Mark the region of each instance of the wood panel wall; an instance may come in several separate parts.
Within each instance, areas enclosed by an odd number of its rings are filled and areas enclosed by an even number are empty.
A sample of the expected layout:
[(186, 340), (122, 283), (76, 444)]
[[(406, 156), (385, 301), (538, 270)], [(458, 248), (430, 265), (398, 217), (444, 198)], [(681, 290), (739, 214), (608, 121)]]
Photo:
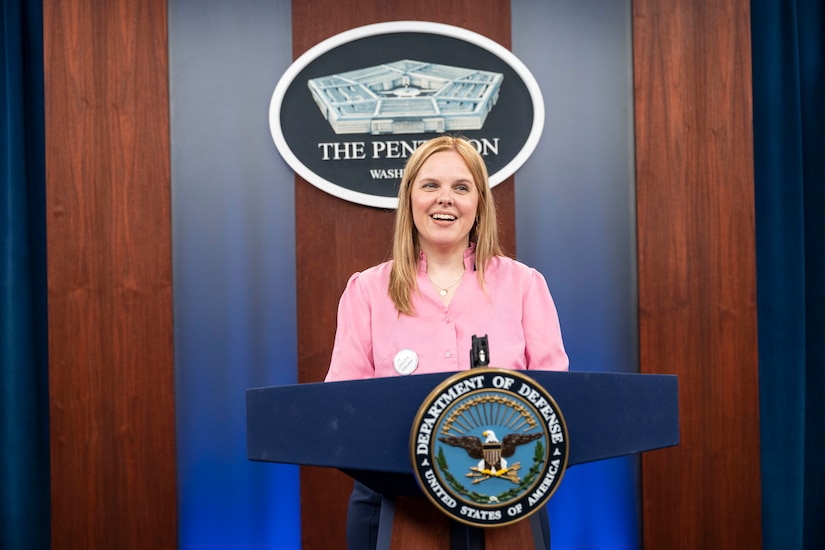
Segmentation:
[(635, 0), (633, 9), (637, 178), (640, 361), (643, 373), (678, 373), (681, 423), (681, 446), (642, 456), (644, 548), (761, 548), (761, 527), (753, 154), (749, 1), (745, 0)]
[(171, 276), (170, 185), (166, 0), (74, 0), (44, 3), (46, 149), (51, 451), (52, 548), (166, 549), (176, 547), (177, 536)]
[[(329, 305), (337, 303), (351, 274), (387, 259), (390, 255), (394, 211), (387, 211), (348, 203), (322, 192), (297, 176), (295, 189), (297, 250), (298, 358), (299, 382), (322, 381), (329, 366), (335, 330), (335, 308)], [(391, 20), (424, 20), (456, 25), (487, 36), (506, 47), (510, 46), (510, 2), (497, 0), (459, 0), (448, 2), (387, 2), (383, 0), (363, 0), (356, 2), (341, 2), (334, 0), (319, 0), (315, 2), (293, 2), (293, 53), (295, 58), (322, 40), (354, 27)], [(307, 550), (343, 547), (347, 503), (352, 484), (351, 479), (335, 470), (303, 467), (301, 473), (301, 502), (302, 518), (314, 518), (312, 522), (304, 522), (302, 533), (303, 548)], [(515, 254), (514, 197), (513, 177), (494, 188), (495, 199), (500, 213), (502, 242), (507, 251)]]

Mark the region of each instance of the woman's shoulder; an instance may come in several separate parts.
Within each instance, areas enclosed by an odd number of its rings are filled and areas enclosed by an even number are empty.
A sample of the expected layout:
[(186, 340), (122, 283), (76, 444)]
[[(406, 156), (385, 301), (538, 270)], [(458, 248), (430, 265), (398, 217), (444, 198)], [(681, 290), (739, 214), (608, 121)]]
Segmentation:
[(363, 270), (353, 273), (349, 280), (348, 286), (355, 284), (363, 285), (370, 287), (376, 285), (383, 285), (384, 292), (386, 290), (392, 266), (392, 261), (386, 261)]
[(495, 272), (506, 275), (521, 277), (531, 277), (538, 273), (535, 269), (515, 259), (501, 255), (491, 257), (485, 272), (491, 273)]
[(547, 282), (543, 275), (536, 269), (522, 262), (506, 256), (495, 256), (489, 263), (485, 271), (484, 276), (491, 286), (497, 286), (501, 285), (513, 289), (520, 288), (524, 292), (528, 292), (540, 288), (547, 288)]

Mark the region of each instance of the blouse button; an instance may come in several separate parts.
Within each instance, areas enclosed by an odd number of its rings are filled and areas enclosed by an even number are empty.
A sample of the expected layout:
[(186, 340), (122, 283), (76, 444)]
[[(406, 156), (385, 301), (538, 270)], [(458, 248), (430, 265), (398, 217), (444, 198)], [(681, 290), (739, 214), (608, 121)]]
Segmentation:
[(446, 351), (445, 357), (449, 358), (451, 357), (451, 353), (448, 351), (447, 353)]

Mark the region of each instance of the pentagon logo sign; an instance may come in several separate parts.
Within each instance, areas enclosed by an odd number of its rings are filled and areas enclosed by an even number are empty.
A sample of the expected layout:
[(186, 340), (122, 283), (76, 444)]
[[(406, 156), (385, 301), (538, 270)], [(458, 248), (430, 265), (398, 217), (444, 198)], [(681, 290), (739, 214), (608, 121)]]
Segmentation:
[(487, 163), (491, 186), (496, 186), (514, 173), (534, 151), (543, 129), (545, 113), (542, 95), (533, 74), (508, 49), (482, 35), (454, 26), (424, 21), (395, 21), (357, 27), (326, 39), (305, 52), (285, 71), (273, 92), (269, 108), (270, 133), (280, 155), (298, 175), (321, 190), (348, 201), (379, 208), (396, 208), (398, 189), (406, 160), (422, 142), (445, 133), (462, 136), (475, 146)]
[(490, 368), (478, 368), (453, 375), (432, 391), (419, 409), (411, 433), (410, 447), (414, 473), (418, 482), (427, 498), (452, 519), (475, 527), (494, 527), (514, 523), (539, 510), (555, 491), (563, 476), (568, 460), (568, 443), (567, 428), (560, 410), (553, 398), (532, 379), (518, 371)]

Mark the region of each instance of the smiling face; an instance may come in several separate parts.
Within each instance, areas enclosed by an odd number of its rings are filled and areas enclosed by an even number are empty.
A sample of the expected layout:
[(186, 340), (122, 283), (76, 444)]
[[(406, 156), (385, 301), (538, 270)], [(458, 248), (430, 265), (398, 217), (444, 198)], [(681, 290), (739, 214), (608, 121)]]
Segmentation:
[(475, 221), (479, 199), (479, 193), (472, 174), (461, 155), (452, 149), (433, 154), (424, 162), (412, 183), (410, 197), (413, 220), (418, 233), (419, 243), (424, 251), (434, 251), (447, 252), (465, 249), (469, 244), (469, 235)]

